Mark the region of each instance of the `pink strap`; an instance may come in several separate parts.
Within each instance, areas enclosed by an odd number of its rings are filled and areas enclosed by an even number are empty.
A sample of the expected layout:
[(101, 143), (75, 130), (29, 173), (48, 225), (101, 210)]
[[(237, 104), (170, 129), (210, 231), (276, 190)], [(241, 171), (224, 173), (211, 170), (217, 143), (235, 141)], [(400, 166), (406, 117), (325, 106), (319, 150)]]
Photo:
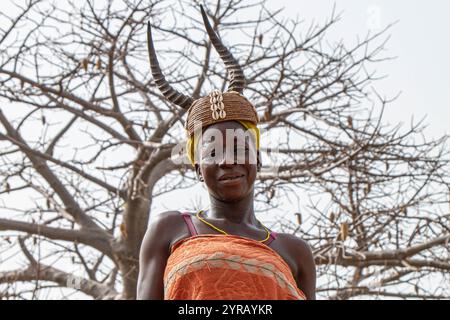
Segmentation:
[(192, 216), (188, 213), (183, 211), (182, 216), (186, 223), (188, 228), (191, 235), (192, 236), (196, 235), (198, 234), (196, 229), (192, 221)]
[(273, 231), (271, 231), (270, 234), (270, 236), (266, 243), (266, 245), (269, 245), (271, 242), (277, 238), (277, 233)]

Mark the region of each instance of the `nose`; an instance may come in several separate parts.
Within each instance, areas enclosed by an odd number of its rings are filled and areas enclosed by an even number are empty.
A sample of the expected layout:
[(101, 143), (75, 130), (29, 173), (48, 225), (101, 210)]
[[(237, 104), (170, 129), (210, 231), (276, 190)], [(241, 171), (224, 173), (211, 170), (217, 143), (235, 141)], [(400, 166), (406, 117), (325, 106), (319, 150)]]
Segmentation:
[(224, 168), (228, 168), (236, 164), (237, 163), (236, 158), (234, 154), (234, 150), (227, 150), (227, 148), (224, 149), (223, 155), (219, 161), (219, 167)]

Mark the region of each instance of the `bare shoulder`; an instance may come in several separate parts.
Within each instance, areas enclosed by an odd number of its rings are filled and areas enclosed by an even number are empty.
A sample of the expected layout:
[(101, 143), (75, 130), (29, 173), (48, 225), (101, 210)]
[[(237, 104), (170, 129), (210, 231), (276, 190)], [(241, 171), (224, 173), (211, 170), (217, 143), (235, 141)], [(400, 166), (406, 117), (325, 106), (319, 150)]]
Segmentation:
[(160, 243), (168, 244), (172, 239), (181, 227), (181, 221), (182, 223), (181, 214), (179, 211), (166, 211), (150, 215), (149, 222), (145, 236), (143, 240), (143, 244), (144, 246), (148, 243), (156, 240)]
[(179, 211), (163, 211), (165, 212), (161, 212), (151, 215), (150, 216), (149, 223), (149, 227), (155, 225), (161, 227), (175, 223), (176, 223), (180, 220), (181, 212)]
[(277, 238), (282, 241), (283, 245), (285, 246), (287, 250), (295, 252), (300, 255), (303, 256), (307, 256), (312, 255), (312, 251), (310, 246), (307, 241), (304, 240), (292, 234), (284, 233), (277, 233)]

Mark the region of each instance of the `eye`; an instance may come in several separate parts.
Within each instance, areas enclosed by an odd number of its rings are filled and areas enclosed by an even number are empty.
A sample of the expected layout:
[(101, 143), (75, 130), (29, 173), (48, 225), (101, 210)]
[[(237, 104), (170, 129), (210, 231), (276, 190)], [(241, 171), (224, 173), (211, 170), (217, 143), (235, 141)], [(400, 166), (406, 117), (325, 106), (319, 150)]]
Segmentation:
[(213, 149), (211, 150), (205, 150), (202, 154), (202, 158), (205, 159), (214, 158), (215, 156), (215, 150)]

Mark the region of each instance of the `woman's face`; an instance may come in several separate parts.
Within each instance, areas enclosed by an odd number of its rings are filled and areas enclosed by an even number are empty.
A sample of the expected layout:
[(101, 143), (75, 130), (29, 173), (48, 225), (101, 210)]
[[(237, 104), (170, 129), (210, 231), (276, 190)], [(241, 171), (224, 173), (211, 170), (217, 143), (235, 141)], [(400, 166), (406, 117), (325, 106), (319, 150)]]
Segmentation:
[(199, 140), (196, 150), (197, 160), (195, 165), (196, 171), (200, 180), (205, 182), (209, 192), (214, 198), (223, 201), (231, 202), (238, 201), (246, 197), (249, 193), (253, 192), (253, 187), (260, 161), (260, 156), (250, 131), (245, 129), (241, 124), (235, 121), (225, 121), (208, 126), (204, 131), (200, 142)]

